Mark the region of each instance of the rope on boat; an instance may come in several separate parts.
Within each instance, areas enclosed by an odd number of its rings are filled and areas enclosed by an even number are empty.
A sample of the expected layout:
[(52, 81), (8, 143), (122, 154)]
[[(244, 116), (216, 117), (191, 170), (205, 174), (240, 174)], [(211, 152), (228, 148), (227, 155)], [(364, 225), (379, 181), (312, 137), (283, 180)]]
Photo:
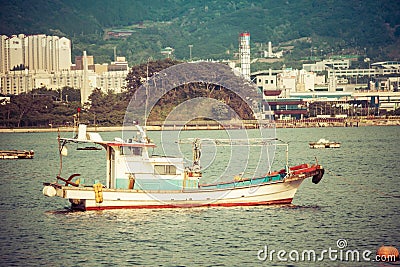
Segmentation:
[(335, 174), (335, 173), (329, 170), (325, 169), (326, 172), (333, 176), (337, 178), (340, 178), (344, 180), (348, 183), (358, 187), (363, 190), (374, 192), (380, 195), (388, 197), (396, 198), (400, 198), (400, 195), (395, 195), (386, 193), (376, 189), (371, 188), (371, 187), (354, 182), (347, 178), (343, 176)]
[(62, 147), (60, 141), (60, 131), (58, 127), (58, 147), (60, 162), (59, 172), (57, 176), (61, 176), (62, 170), (62, 156), (61, 151)]

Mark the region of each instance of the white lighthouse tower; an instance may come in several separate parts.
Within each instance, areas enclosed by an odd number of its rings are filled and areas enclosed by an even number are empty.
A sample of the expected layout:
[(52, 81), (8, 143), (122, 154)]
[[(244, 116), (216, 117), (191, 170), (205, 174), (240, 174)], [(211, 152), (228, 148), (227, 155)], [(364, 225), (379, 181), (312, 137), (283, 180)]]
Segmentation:
[(239, 53), (241, 68), (241, 72), (244, 77), (249, 80), (250, 80), (250, 33), (246, 32), (242, 33), (240, 33), (239, 38)]

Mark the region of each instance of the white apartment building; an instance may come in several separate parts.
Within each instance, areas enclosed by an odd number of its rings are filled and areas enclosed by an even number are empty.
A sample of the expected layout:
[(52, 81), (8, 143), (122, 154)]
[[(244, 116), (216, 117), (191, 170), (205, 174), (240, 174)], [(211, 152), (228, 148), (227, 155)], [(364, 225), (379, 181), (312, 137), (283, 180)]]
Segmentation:
[[(118, 93), (126, 86), (126, 77), (129, 71), (128, 64), (123, 57), (117, 57), (116, 61), (110, 64), (94, 65), (92, 56), (92, 63), (85, 76), (82, 63), (78, 66), (72, 65), (71, 58), (71, 41), (64, 37), (40, 35), (28, 35), (20, 34), (9, 37), (4, 35), (0, 35), (0, 93), (5, 94), (18, 94), (28, 92), (35, 88), (45, 87), (49, 89), (60, 89), (66, 86), (81, 89), (87, 84), (89, 92), (95, 88), (100, 88), (105, 91), (112, 90)], [(88, 80), (84, 84), (84, 79)]]
[(122, 89), (126, 87), (127, 83), (126, 78), (128, 74), (128, 70), (124, 71), (113, 71), (103, 72), (103, 73), (96, 76), (96, 87), (100, 88), (103, 90), (107, 91), (111, 90), (115, 92), (116, 93), (121, 93)]
[[(67, 86), (79, 89), (83, 88), (83, 84), (84, 70), (67, 70), (51, 73), (40, 71), (17, 70), (8, 73), (7, 75), (0, 75), (0, 85), (2, 94), (15, 94), (26, 93), (35, 88), (45, 87), (49, 89), (57, 90)], [(126, 86), (126, 77), (129, 71), (117, 71), (103, 72), (102, 74), (98, 74), (91, 70), (87, 72), (88, 85), (90, 91), (96, 88), (100, 88), (105, 91), (111, 90), (117, 93), (120, 93), (122, 88)]]
[(35, 35), (28, 35), (21, 34), (8, 37), (1, 34), (0, 43), (0, 54), (1, 58), (0, 73), (4, 74), (21, 67), (28, 69), (31, 71), (43, 70), (49, 72), (55, 72), (63, 70), (69, 70), (72, 64), (71, 59), (71, 41), (65, 37), (51, 36), (47, 36), (43, 34)]

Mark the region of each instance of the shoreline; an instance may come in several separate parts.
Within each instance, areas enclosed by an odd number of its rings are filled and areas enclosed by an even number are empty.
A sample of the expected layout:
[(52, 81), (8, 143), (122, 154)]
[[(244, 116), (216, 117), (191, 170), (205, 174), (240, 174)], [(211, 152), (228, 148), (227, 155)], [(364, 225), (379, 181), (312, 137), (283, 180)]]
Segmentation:
[[(339, 121), (323, 120), (301, 120), (275, 121), (275, 128), (310, 128), (333, 127), (357, 127), (380, 126), (400, 126), (400, 118), (390, 119), (392, 118), (372, 118), (374, 119), (343, 120)], [(53, 132), (73, 132), (75, 127), (60, 127), (58, 128), (0, 128), (0, 133), (30, 133)], [(185, 125), (183, 130), (220, 130), (224, 128), (221, 125), (210, 122), (201, 122), (199, 123), (195, 123), (191, 125)], [(87, 126), (87, 132), (105, 132), (122, 131), (124, 127), (122, 126)], [(165, 126), (157, 125), (147, 125), (147, 131), (176, 130), (181, 129), (181, 126), (176, 125), (169, 125)], [(244, 122), (246, 128), (251, 129), (257, 128), (255, 121)], [(227, 124), (227, 128), (234, 129), (238, 128), (238, 125), (232, 124)]]
[[(51, 127), (47, 128), (0, 128), (0, 133), (31, 133), (52, 132), (72, 132), (74, 131), (74, 127), (64, 127), (54, 128), (56, 127), (50, 128)], [(109, 126), (105, 127), (101, 126), (102, 127), (87, 127), (87, 131), (90, 132), (105, 132), (116, 131), (120, 131), (124, 128), (121, 126)]]

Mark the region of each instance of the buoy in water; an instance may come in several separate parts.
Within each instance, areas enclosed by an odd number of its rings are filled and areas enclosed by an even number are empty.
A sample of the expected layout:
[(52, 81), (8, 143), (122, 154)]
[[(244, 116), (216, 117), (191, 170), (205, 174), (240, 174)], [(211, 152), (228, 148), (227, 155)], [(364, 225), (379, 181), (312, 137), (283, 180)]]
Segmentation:
[(379, 256), (381, 261), (394, 261), (399, 260), (399, 252), (395, 247), (391, 246), (381, 246), (377, 251), (377, 255)]

